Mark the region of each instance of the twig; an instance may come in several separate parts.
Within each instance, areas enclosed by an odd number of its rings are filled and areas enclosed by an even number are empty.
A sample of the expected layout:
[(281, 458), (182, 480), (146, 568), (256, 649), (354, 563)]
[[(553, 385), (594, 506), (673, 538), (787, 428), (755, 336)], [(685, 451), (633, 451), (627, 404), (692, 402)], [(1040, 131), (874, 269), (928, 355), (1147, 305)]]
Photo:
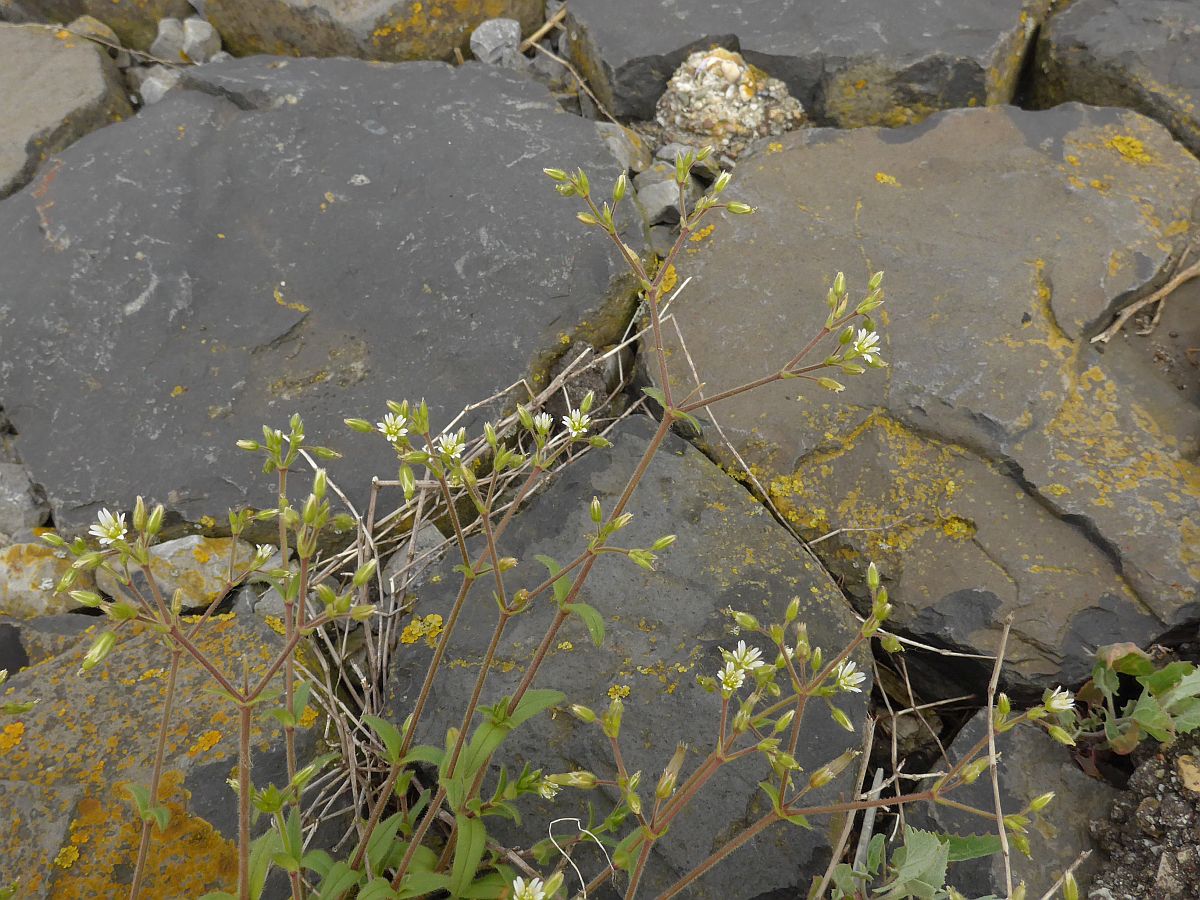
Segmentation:
[(1075, 860), (1064, 872), (1058, 879), (1042, 896), (1039, 900), (1053, 900), (1053, 896), (1064, 883), (1068, 875), (1072, 875), (1077, 868), (1090, 857), (1093, 851), (1089, 849), (1081, 852)]
[[(1200, 276), (1200, 259), (1178, 272), (1163, 286), (1146, 297), (1136, 301), (1125, 307), (1109, 327), (1091, 339), (1091, 343), (1106, 343), (1119, 332), (1125, 323), (1140, 310), (1153, 303), (1164, 303), (1167, 297), (1183, 284), (1192, 279)], [(1157, 312), (1153, 323), (1156, 324), (1159, 316)], [(1152, 328), (1139, 333), (1145, 334), (1152, 330)]]
[(999, 831), (1007, 892), (1006, 896), (1012, 897), (1013, 887), (1010, 850), (1006, 830), (1002, 802), (1000, 793), (994, 725), (994, 704), (1007, 643), (1012, 623), (1012, 615), (1008, 614), (1004, 622), (1003, 629), (988, 690), (987, 703), (987, 727), (989, 760), (996, 820)]
[(534, 44), (532, 48), (563, 65), (575, 78), (579, 87), (596, 105), (598, 110), (610, 121), (618, 125), (622, 125), (611, 114), (587, 85), (584, 79), (569, 61), (538, 44)]
[[(832, 878), (843, 851), (848, 843), (855, 819), (855, 811), (849, 811), (838, 839), (834, 846), (829, 864), (817, 888), (809, 894), (814, 899), (823, 896)], [(876, 721), (873, 717), (868, 717), (864, 730), (862, 746), (863, 750), (861, 763), (855, 784), (855, 794), (858, 794), (865, 779), (870, 760), (870, 753)], [(863, 835), (867, 834), (866, 816), (870, 816), (873, 820), (874, 810), (869, 808), (864, 816), (864, 828)], [(882, 775), (882, 770), (876, 770), (876, 782)]]
[[(860, 832), (860, 836), (851, 868), (861, 872), (865, 867), (870, 843), (874, 830), (874, 823), (879, 807), (870, 807), (865, 811)], [(867, 796), (868, 800), (877, 800), (882, 793), (884, 772), (882, 768), (877, 768), (873, 778), (872, 787)]]
[(523, 53), (530, 49), (535, 45), (547, 34), (562, 23), (567, 13), (567, 8), (565, 3), (557, 12), (520, 44), (519, 51)]

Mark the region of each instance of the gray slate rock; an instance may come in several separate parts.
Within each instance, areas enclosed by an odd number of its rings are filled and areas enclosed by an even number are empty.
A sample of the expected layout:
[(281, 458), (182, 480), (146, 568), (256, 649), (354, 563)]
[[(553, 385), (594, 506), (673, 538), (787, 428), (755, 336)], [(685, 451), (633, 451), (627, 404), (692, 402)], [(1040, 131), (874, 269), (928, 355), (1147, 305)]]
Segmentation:
[[(799, 620), (808, 622), (813, 646), (843, 648), (857, 628), (836, 587), (748, 493), (690, 446), (669, 435), (628, 508), (635, 518), (620, 534), (620, 546), (647, 546), (665, 533), (679, 533), (677, 542), (661, 555), (652, 574), (615, 557), (600, 559), (580, 598), (598, 609), (607, 626), (603, 646), (595, 648), (578, 618), (567, 619), (535, 685), (565, 690), (569, 701), (604, 711), (613, 693), (626, 693), (621, 749), (629, 771), (642, 771), (646, 798), (679, 741), (692, 747), (683, 771), (688, 774), (713, 742), (721, 701), (695, 684), (697, 674), (713, 674), (720, 666), (719, 647), (737, 647), (726, 607), (752, 612), (765, 622), (780, 620), (791, 597), (800, 598)], [(508, 579), (509, 588), (532, 587), (546, 577), (534, 554), (546, 554), (564, 563), (579, 551), (579, 541), (592, 527), (587, 508), (594, 495), (610, 510), (649, 441), (655, 423), (635, 416), (611, 433), (615, 447), (588, 455), (567, 468), (518, 515), (502, 543), (502, 551), (523, 561)], [(656, 896), (742, 827), (761, 815), (766, 799), (756, 785), (765, 776), (756, 759), (725, 768), (672, 827), (651, 858), (644, 884), (648, 896)], [(799, 888), (824, 867), (830, 850), (822, 822), (811, 831), (785, 826), (771, 829), (686, 891), (690, 898), (749, 898)], [(562, 713), (534, 718), (509, 736), (500, 754), (510, 774), (527, 762), (547, 774), (582, 769), (613, 778), (612, 753), (597, 731)], [(481, 594), (480, 615), (463, 615), (449, 645), (442, 677), (434, 684), (419, 740), (441, 746), (446, 728), (457, 725), (495, 625), (490, 602)], [(491, 704), (515, 688), (550, 619), (547, 605), (535, 600), (534, 611), (512, 619), (500, 642), (498, 661), (481, 702)], [(550, 819), (586, 814), (585, 805), (591, 799), (599, 816), (606, 816), (611, 799), (565, 789), (552, 803), (527, 801), (514, 840), (528, 841), (544, 834)], [(808, 773), (859, 742), (833, 723), (822, 704), (809, 712), (798, 759)], [(390, 687), (389, 716), (398, 721), (409, 714), (432, 651), (419, 642), (401, 648)], [(415, 615), (447, 614), (459, 584), (447, 560), (442, 579), (420, 590)], [(837, 702), (856, 723), (865, 713), (865, 694), (847, 694)], [(818, 797), (848, 789), (844, 778), (826, 787)]]
[[(995, 736), (999, 760), (997, 769), (1003, 807), (1006, 813), (1019, 813), (1035, 798), (1051, 790), (1057, 796), (1035, 817), (1027, 835), (1032, 846), (1032, 859), (1013, 848), (1010, 858), (1014, 885), (1024, 880), (1028, 896), (1038, 896), (1049, 889), (1082, 852), (1092, 850), (1092, 857), (1075, 871), (1083, 897), (1102, 859), (1089, 832), (1089, 820), (1106, 816), (1120, 792), (1105, 782), (1088, 776), (1072, 761), (1071, 749), (1055, 742), (1041, 728), (1022, 726)], [(952, 864), (948, 882), (968, 897), (1005, 896), (1007, 891), (1003, 860), (998, 856)], [(961, 835), (995, 833), (995, 826), (981, 817), (945, 806), (930, 804), (912, 808), (909, 820), (913, 826)], [(950, 760), (955, 763), (980, 740), (987, 738), (986, 709), (976, 714), (959, 733), (948, 750)], [(954, 800), (987, 811), (995, 810), (991, 779), (986, 771), (975, 783), (957, 789), (950, 795)]]
[(156, 65), (143, 70), (144, 75), (134, 80), (137, 85), (137, 90), (143, 104), (147, 106), (158, 103), (165, 98), (168, 93), (180, 85), (181, 81), (181, 75), (179, 70), (161, 65)]
[(487, 19), (475, 28), (470, 37), (470, 49), (476, 59), (486, 64), (515, 68), (520, 67), (524, 58), (518, 49), (521, 42), (521, 25), (518, 20), (506, 18)]
[[(382, 439), (349, 435), (343, 417), (381, 415), (386, 399), (426, 397), (439, 427), (472, 403), (529, 376), (536, 383), (573, 338), (604, 347), (620, 335), (632, 312), (632, 290), (609, 246), (577, 225), (575, 204), (557, 197), (541, 168), (582, 165), (598, 184), (612, 184), (619, 170), (588, 123), (559, 112), (544, 88), (502, 70), (431, 63), (372, 65), (349, 60), (305, 61), (258, 59), (187, 69), (188, 89), (70, 152), (45, 196), (19, 195), (0, 207), (0, 273), (10, 288), (0, 302), (0, 400), (20, 433), (19, 447), (48, 493), (59, 528), (83, 527), (101, 505), (124, 509), (139, 492), (166, 504), (175, 520), (223, 519), (230, 505), (273, 505), (271, 483), (233, 442), (301, 412), (311, 440), (348, 450), (355, 464), (332, 462), (329, 474), (361, 503), (372, 475), (394, 471), (395, 453)], [(44, 377), (52, 358), (56, 377)]]
[(1010, 101), (1031, 38), (1050, 5), (1049, 0), (967, 0), (957, 3), (951, 16), (940, 4), (917, 0), (815, 0), (744, 0), (736, 5), (718, 0), (682, 0), (674, 4), (647, 3), (642, 0), (572, 0), (568, 20), (572, 58), (614, 116), (650, 119), (670, 76), (690, 52), (718, 45), (742, 53), (748, 61), (786, 84), (814, 121), (848, 127), (872, 124), (899, 125), (918, 121), (937, 109)]
[[(60, 580), (71, 568), (71, 560), (66, 551), (53, 548), (42, 542), (32, 543), (15, 543), (0, 549), (0, 616), (16, 619), (29, 619), (78, 611), (80, 605), (66, 594), (56, 594), (55, 589)], [(74, 588), (84, 590), (93, 590), (95, 586), (90, 573), (80, 573)]]
[(221, 51), (221, 39), (215, 28), (205, 19), (194, 15), (183, 21), (183, 40), (182, 51), (187, 60), (196, 64), (202, 64), (209, 61)]
[(595, 127), (600, 138), (618, 161), (628, 169), (640, 173), (650, 166), (652, 160), (650, 149), (643, 138), (630, 128), (611, 122), (596, 122)]
[(311, 0), (206, 0), (205, 15), (216, 26), (229, 50), (239, 56), (261, 53), (295, 56), (343, 56), (391, 61), (421, 59), (451, 60), (455, 48), (467, 52), (470, 33), (483, 21), (501, 16), (518, 20), (525, 34), (542, 24), (542, 0)]
[[(872, 558), (891, 579), (898, 622), (927, 640), (980, 653), (994, 652), (1004, 615), (1015, 614), (1007, 676), (1027, 690), (1086, 676), (1092, 647), (1120, 640), (1144, 642), (1200, 617), (1196, 513), (1200, 474), (1194, 461), (1200, 426), (1193, 397), (1165, 383), (1155, 351), (1131, 354), (1088, 343), (1119, 307), (1161, 283), (1192, 234), (1191, 213), (1200, 196), (1200, 164), (1159, 125), (1135, 113), (1069, 104), (1043, 113), (1004, 108), (946, 112), (910, 129), (796, 133), (740, 162), (731, 195), (759, 208), (758, 215), (723, 220), (683, 263), (694, 281), (675, 316), (696, 366), (713, 392), (772, 370), (797, 353), (825, 321), (824, 294), (834, 272), (848, 271), (852, 295), (861, 296), (870, 270), (886, 270), (883, 356), (891, 368), (852, 378), (837, 398), (813, 384), (793, 380), (725, 401), (713, 412), (784, 515), (809, 538), (851, 528), (817, 546), (831, 568), (854, 584)], [(708, 428), (705, 443), (724, 463), (736, 464)], [(684, 372), (678, 389), (693, 387)]]
[[(679, 222), (679, 187), (675, 179), (675, 165), (664, 161), (656, 161), (633, 179), (636, 199), (646, 221), (649, 225), (664, 224), (675, 224)], [(695, 177), (689, 177), (686, 195), (690, 204), (703, 195), (703, 187)]]
[(83, 15), (71, 22), (66, 26), (69, 31), (94, 39), (114, 61), (119, 69), (124, 69), (131, 64), (132, 58), (128, 50), (121, 49), (120, 40), (116, 34), (109, 26), (92, 16)]
[(1035, 60), (1034, 103), (1045, 108), (1073, 100), (1096, 105), (1117, 106), (1132, 108), (1162, 123), (1195, 154), (1200, 155), (1200, 15), (1193, 0), (1079, 0), (1051, 18), (1040, 34)]
[(44, 27), (0, 24), (0, 83), (7, 86), (0, 94), (0, 200), (26, 184), (44, 161), (89, 132), (131, 114), (131, 109), (125, 97), (118, 69), (106, 50), (85, 38), (58, 34)]
[(10, 535), (22, 530), (38, 527), (47, 521), (50, 511), (45, 499), (31, 478), (27, 469), (21, 465), (0, 462), (0, 533)]
[[(27, 14), (35, 20), (68, 23), (82, 15), (94, 16), (112, 29), (119, 37), (123, 46), (146, 51), (155, 39), (159, 20), (171, 17), (181, 19), (193, 13), (188, 0), (143, 0), (115, 3), (111, 0), (18, 0), (17, 6), (23, 7)], [(0, 11), (5, 6), (0, 1)]]

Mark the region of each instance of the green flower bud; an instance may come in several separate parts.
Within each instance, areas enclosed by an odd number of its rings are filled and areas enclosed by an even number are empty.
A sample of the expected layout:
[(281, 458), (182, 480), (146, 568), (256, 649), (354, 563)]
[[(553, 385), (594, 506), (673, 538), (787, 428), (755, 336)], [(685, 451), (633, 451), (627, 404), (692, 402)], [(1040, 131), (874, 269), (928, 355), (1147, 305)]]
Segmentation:
[(651, 549), (653, 551), (661, 551), (666, 549), (672, 545), (676, 540), (677, 536), (673, 534), (662, 536), (652, 544)]
[(711, 190), (714, 195), (719, 195), (724, 191), (730, 182), (732, 177), (732, 173), (728, 171), (722, 171), (713, 184)]
[(1075, 741), (1071, 735), (1062, 728), (1058, 726), (1049, 726), (1048, 731), (1049, 735), (1056, 741), (1067, 746), (1075, 746)]
[(881, 583), (881, 576), (875, 563), (871, 562), (868, 567), (866, 578), (868, 586), (871, 591), (877, 591)]
[(846, 290), (846, 280), (844, 272), (839, 271), (834, 278), (832, 285), (832, 290), (839, 295), (844, 294)]
[(1063, 900), (1079, 900), (1079, 887), (1073, 873), (1068, 872), (1064, 875), (1062, 889)]
[[(258, 451), (261, 447), (260, 443), (253, 440), (244, 439), (236, 441), (236, 446), (241, 449), (247, 451)], [(348, 423), (351, 420), (347, 420)]]
[(614, 203), (618, 203), (625, 197), (628, 186), (628, 180), (626, 172), (622, 172), (619, 176), (614, 186), (613, 193), (613, 197)]
[(898, 653), (903, 651), (903, 646), (900, 641), (895, 635), (889, 634), (884, 634), (880, 640), (880, 645), (883, 650), (890, 654)]
[(794, 597), (790, 600), (785, 612), (784, 620), (786, 624), (791, 624), (798, 616), (800, 604), (800, 597)]
[(85, 656), (79, 672), (85, 672), (93, 668), (107, 657), (115, 645), (116, 635), (114, 631), (106, 631), (99, 635), (93, 642)]
[(561, 169), (553, 168), (544, 168), (543, 173), (556, 182), (563, 182), (567, 181), (568, 177), (567, 173)]
[(574, 771), (569, 773), (554, 774), (547, 776), (547, 780), (560, 786), (573, 787), (584, 789), (594, 789), (597, 783), (597, 777), (588, 771)]
[(165, 512), (163, 504), (157, 504), (149, 515), (146, 528), (147, 534), (152, 536), (157, 534), (161, 529)]
[(1040, 795), (1030, 802), (1029, 809), (1034, 812), (1039, 812), (1047, 806), (1055, 798), (1055, 792), (1050, 791)]
[(592, 214), (585, 212), (578, 212), (576, 215), (577, 219), (584, 224), (591, 226), (599, 224), (598, 220)]
[(821, 377), (816, 380), (820, 386), (835, 393), (839, 393), (845, 390), (845, 386), (834, 379), (827, 377)]
[(623, 715), (623, 703), (619, 697), (612, 700), (608, 709), (605, 713), (601, 722), (602, 728), (606, 736), (615, 739), (619, 736)]
[(353, 585), (357, 588), (361, 587), (368, 583), (374, 576), (378, 566), (378, 559), (372, 558), (355, 572), (353, 579)]
[(602, 520), (603, 516), (601, 504), (598, 497), (593, 496), (590, 506), (590, 517), (593, 522), (599, 524)]
[(756, 617), (748, 613), (740, 611), (733, 612), (733, 619), (739, 628), (749, 631), (758, 631), (760, 627), (759, 622)]
[(830, 708), (831, 716), (836, 723), (845, 730), (851, 733), (855, 733), (855, 727), (846, 714), (839, 708), (832, 706)]

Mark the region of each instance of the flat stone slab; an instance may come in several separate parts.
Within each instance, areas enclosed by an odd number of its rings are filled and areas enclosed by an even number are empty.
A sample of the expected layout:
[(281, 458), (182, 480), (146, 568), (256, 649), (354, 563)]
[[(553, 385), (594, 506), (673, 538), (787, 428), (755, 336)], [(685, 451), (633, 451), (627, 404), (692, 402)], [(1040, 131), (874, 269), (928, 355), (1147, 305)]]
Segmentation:
[(331, 463), (330, 475), (361, 502), (373, 475), (395, 477), (395, 454), (383, 440), (349, 436), (343, 417), (381, 415), (385, 399), (428, 399), (438, 429), (466, 407), (528, 377), (537, 379), (577, 336), (599, 347), (619, 336), (631, 312), (632, 293), (608, 244), (578, 226), (574, 204), (555, 195), (542, 167), (582, 165), (599, 185), (614, 181), (619, 168), (588, 122), (559, 111), (544, 87), (474, 63), (456, 69), (440, 63), (370, 64), (347, 60), (284, 60), (259, 58), (190, 69), (189, 85), (128, 123), (97, 133), (53, 161), (36, 184), (0, 205), (0, 367), (3, 406), (19, 434), (17, 446), (48, 494), (57, 528), (81, 529), (101, 506), (127, 510), (138, 493), (165, 503), (176, 522), (219, 524), (232, 504), (274, 504), (272, 482), (233, 441), (260, 436), (263, 423), (285, 428), (292, 411), (304, 415), (309, 441), (351, 450), (353, 463)]
[(267, 54), (295, 56), (344, 56), (379, 60), (450, 59), (455, 48), (467, 52), (471, 32), (484, 20), (495, 18), (517, 19), (526, 35), (542, 23), (543, 0), (207, 0), (205, 12), (209, 20), (217, 27), (227, 48), (236, 55)]
[[(750, 612), (766, 623), (780, 621), (791, 597), (801, 598), (799, 621), (808, 622), (811, 643), (831, 653), (844, 647), (858, 628), (836, 586), (751, 496), (693, 448), (673, 436), (667, 439), (627, 509), (635, 516), (613, 545), (643, 548), (665, 534), (678, 533), (678, 541), (661, 554), (653, 574), (615, 556), (600, 559), (580, 598), (600, 611), (608, 631), (602, 646), (596, 649), (578, 618), (569, 618), (541, 670), (535, 686), (565, 690), (569, 701), (603, 711), (614, 696), (623, 696), (622, 752), (629, 772), (643, 771), (643, 786), (653, 786), (679, 741), (691, 747), (681, 778), (690, 773), (714, 743), (721, 699), (695, 684), (697, 674), (713, 675), (722, 665), (718, 647), (737, 647), (726, 608)], [(523, 562), (507, 581), (512, 590), (535, 587), (546, 575), (534, 555), (546, 554), (565, 564), (580, 551), (579, 538), (594, 529), (587, 510), (594, 495), (610, 510), (654, 432), (654, 423), (641, 417), (628, 420), (611, 434), (615, 447), (592, 453), (568, 467), (516, 517), (500, 548)], [(756, 786), (768, 770), (753, 758), (725, 768), (676, 822), (651, 859), (644, 884), (649, 895), (657, 895), (765, 810), (768, 799)], [(785, 826), (773, 828), (686, 891), (700, 898), (753, 897), (806, 885), (830, 853), (825, 824), (815, 821), (813, 831)], [(532, 720), (510, 735), (498, 757), (512, 775), (526, 762), (548, 774), (585, 768), (601, 778), (615, 777), (611, 752), (599, 732), (564, 713)], [(480, 594), (478, 612), (461, 617), (428, 705), (421, 741), (441, 746), (446, 728), (458, 725), (495, 625), (491, 602)], [(482, 702), (489, 705), (516, 687), (550, 619), (546, 601), (536, 600), (535, 610), (512, 620), (499, 645), (498, 662)], [(823, 704), (810, 707), (798, 758), (807, 773), (860, 742), (833, 723)], [(542, 835), (552, 818), (586, 814), (589, 798), (603, 818), (612, 799), (566, 789), (551, 803), (526, 801), (514, 841)], [(390, 690), (391, 716), (401, 721), (412, 709), (431, 651), (419, 642), (400, 648)], [(448, 562), (419, 592), (416, 615), (448, 614), (459, 583)], [(836, 703), (857, 723), (865, 713), (865, 694), (840, 694)], [(827, 797), (848, 787), (839, 780), (819, 794)], [(741, 635), (772, 659), (769, 645)], [(870, 674), (866, 653), (856, 657)]]
[(0, 199), (7, 196), (30, 180), (39, 164), (89, 132), (132, 114), (118, 69), (103, 48), (86, 39), (42, 27), (0, 24), (0, 83), (6, 86), (0, 93)]
[[(869, 272), (883, 269), (888, 300), (880, 318), (888, 369), (848, 379), (848, 390), (836, 396), (810, 383), (790, 381), (719, 404), (713, 412), (784, 515), (808, 538), (850, 528), (816, 547), (833, 570), (855, 582), (871, 557), (891, 579), (900, 625), (942, 644), (991, 653), (1005, 615), (1015, 615), (1008, 675), (1030, 687), (1086, 675), (1092, 647), (1116, 640), (1147, 640), (1200, 616), (1197, 501), (1200, 477), (1194, 458), (1200, 431), (1193, 392), (1162, 368), (1149, 346), (1123, 338), (1106, 347), (1089, 343), (1121, 306), (1164, 281), (1194, 230), (1189, 217), (1200, 194), (1200, 165), (1161, 126), (1133, 112), (1068, 105), (1041, 113), (1002, 108), (951, 111), (904, 130), (817, 131), (790, 135), (739, 164), (738, 197), (760, 208), (757, 215), (724, 221), (682, 255), (678, 277), (697, 276), (673, 310), (709, 394), (765, 373), (794, 355), (825, 321), (824, 293), (834, 272), (847, 271), (852, 293), (864, 291)], [(702, 438), (719, 458), (735, 464), (711, 427)], [(1196, 318), (1174, 297), (1169, 304), (1193, 332)]]
[(1130, 107), (1162, 123), (1195, 154), (1200, 155), (1200, 21), (1194, 1), (1181, 0), (1078, 0), (1050, 18), (1039, 37), (1035, 58), (1034, 103), (1046, 107), (1073, 100), (1098, 105)]
[(670, 76), (690, 52), (717, 44), (742, 53), (748, 61), (784, 82), (815, 122), (845, 127), (913, 123), (939, 109), (1010, 101), (1031, 39), (1050, 4), (1044, 0), (972, 0), (956, 3), (952, 16), (939, 4), (918, 0), (816, 0), (744, 0), (736, 5), (716, 0), (683, 0), (668, 4), (628, 0), (575, 0), (569, 6), (568, 23), (572, 55), (604, 103), (614, 115), (650, 119)]
[[(170, 655), (152, 634), (127, 635), (104, 662), (88, 674), (77, 674), (91, 635), (60, 654), (13, 675), (6, 684), (15, 698), (39, 700), (32, 712), (5, 718), (0, 742), (0, 802), (7, 813), (0, 844), (7, 879), (20, 879), (23, 897), (113, 897), (128, 893), (142, 828), (124, 785), (150, 783)], [(178, 676), (174, 721), (167, 740), (162, 797), (172, 816), (166, 831), (152, 839), (146, 889), (153, 896), (199, 896), (209, 890), (231, 890), (236, 879), (236, 800), (226, 781), (237, 759), (237, 714), (234, 705), (202, 689), (210, 685), (208, 674), (186, 660)], [(219, 617), (204, 628), (198, 644), (226, 672), (237, 672), (245, 655), (253, 671), (263, 672), (281, 640), (254, 616), (245, 618)], [(257, 718), (251, 737), (256, 748), (254, 786), (285, 783), (278, 771), (282, 753), (281, 728), (264, 714)], [(104, 621), (91, 626), (97, 634)]]

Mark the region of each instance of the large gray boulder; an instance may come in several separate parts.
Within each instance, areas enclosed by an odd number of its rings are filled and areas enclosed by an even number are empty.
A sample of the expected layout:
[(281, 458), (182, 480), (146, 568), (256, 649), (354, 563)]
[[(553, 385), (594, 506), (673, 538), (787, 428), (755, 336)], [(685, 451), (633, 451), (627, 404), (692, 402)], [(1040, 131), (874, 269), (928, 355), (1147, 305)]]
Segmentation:
[(345, 56), (380, 60), (451, 59), (456, 48), (467, 52), (471, 32), (484, 20), (503, 17), (518, 20), (524, 33), (530, 33), (542, 20), (542, 0), (347, 0), (206, 0), (206, 17), (217, 27), (227, 49), (238, 56), (259, 53), (302, 56)]
[(1047, 0), (971, 0), (955, 3), (953, 13), (928, 0), (744, 0), (736, 5), (718, 0), (684, 0), (669, 4), (629, 0), (572, 0), (568, 19), (571, 53), (601, 99), (614, 115), (650, 119), (670, 76), (690, 52), (717, 44), (742, 53), (746, 60), (784, 82), (814, 121), (847, 127), (876, 124), (893, 126), (916, 122), (938, 109), (1010, 101), (1031, 39), (1050, 4)]
[(125, 96), (119, 71), (107, 51), (89, 40), (35, 25), (0, 25), (0, 83), (6, 87), (0, 93), (0, 200), (27, 183), (41, 163), (89, 132), (131, 114), (131, 108)]
[[(1159, 125), (1135, 113), (1070, 104), (1043, 113), (1001, 108), (945, 112), (916, 127), (895, 130), (815, 131), (792, 135), (739, 164), (739, 197), (760, 208), (758, 214), (722, 223), (681, 262), (679, 276), (696, 276), (674, 315), (709, 394), (782, 366), (824, 324), (824, 292), (836, 271), (847, 270), (853, 291), (864, 291), (869, 271), (886, 270), (887, 302), (880, 317), (888, 369), (853, 378), (837, 398), (810, 382), (789, 381), (721, 403), (712, 411), (784, 516), (809, 539), (847, 528), (817, 546), (831, 568), (854, 583), (872, 557), (891, 578), (899, 625), (943, 646), (990, 654), (1008, 613), (1015, 617), (1006, 676), (1027, 688), (1086, 677), (1094, 647), (1118, 640), (1146, 641), (1200, 617), (1196, 450), (1200, 434), (1194, 396), (1162, 372), (1156, 349), (1088, 343), (1120, 306), (1163, 282), (1194, 232), (1190, 218), (1200, 195), (1200, 164)], [(724, 463), (736, 464), (710, 427), (702, 440)], [(1184, 305), (1181, 350), (1198, 326)], [(680, 392), (691, 389), (690, 377), (680, 373)], [(1164, 328), (1155, 342), (1174, 340)]]
[(1074, 100), (1092, 104), (1127, 107), (1143, 113), (1166, 125), (1179, 140), (1200, 156), (1200, 16), (1193, 0), (1078, 0), (1050, 19), (1037, 40), (1033, 101), (1043, 108)]
[[(668, 437), (627, 509), (635, 518), (613, 544), (643, 548), (665, 534), (678, 533), (678, 541), (662, 554), (652, 574), (617, 556), (601, 558), (580, 598), (600, 611), (608, 631), (602, 646), (595, 649), (578, 618), (568, 619), (541, 671), (535, 686), (565, 690), (569, 700), (603, 712), (612, 696), (625, 697), (621, 748), (629, 772), (642, 770), (645, 799), (680, 741), (690, 746), (682, 777), (689, 774), (713, 745), (720, 717), (720, 699), (695, 684), (697, 674), (714, 675), (721, 665), (718, 647), (737, 647), (726, 608), (753, 613), (765, 623), (780, 621), (791, 598), (800, 598), (799, 621), (808, 622), (812, 644), (832, 653), (846, 646), (857, 626), (835, 585), (757, 501), (705, 457), (676, 437)], [(593, 495), (611, 510), (653, 434), (654, 422), (641, 417), (628, 420), (611, 434), (615, 447), (590, 454), (568, 467), (517, 516), (502, 542), (502, 552), (523, 561), (507, 581), (511, 589), (535, 586), (546, 574), (533, 556), (544, 553), (564, 563), (575, 557), (592, 525), (587, 511)], [(725, 768), (673, 826), (652, 857), (643, 889), (654, 897), (768, 808), (769, 800), (757, 786), (768, 770), (757, 757)], [(812, 831), (784, 825), (769, 830), (687, 890), (688, 897), (747, 898), (803, 887), (825, 867), (830, 851), (825, 824), (816, 820)], [(510, 735), (497, 759), (512, 772), (526, 762), (549, 773), (586, 769), (605, 779), (615, 777), (611, 751), (598, 730), (562, 713), (534, 719)], [(491, 600), (471, 597), (453, 636), (422, 725), (420, 742), (441, 745), (447, 728), (458, 726), (495, 624)], [(537, 600), (534, 610), (511, 621), (499, 644), (497, 665), (481, 702), (489, 705), (515, 689), (551, 617), (545, 600)], [(823, 703), (813, 703), (807, 713), (798, 759), (808, 773), (860, 741), (834, 724)], [(593, 799), (598, 817), (605, 816), (613, 800), (567, 789), (552, 802), (526, 802), (521, 827), (510, 834), (523, 844), (542, 838), (551, 819), (574, 815), (587, 819), (586, 802)], [(391, 716), (401, 721), (412, 709), (431, 650), (418, 643), (401, 648), (390, 688)], [(418, 592), (416, 615), (447, 614), (460, 581), (448, 563)], [(858, 724), (865, 714), (865, 694), (839, 694), (838, 704)], [(833, 796), (853, 789), (847, 774), (815, 796)], [(739, 637), (759, 646), (770, 659), (769, 645), (744, 634)], [(854, 658), (870, 672), (869, 657), (862, 651)]]
[(541, 168), (582, 164), (600, 185), (614, 181), (619, 169), (589, 123), (561, 112), (544, 88), (495, 68), (424, 63), (390, 65), (341, 60), (258, 59), (187, 70), (188, 84), (125, 125), (103, 131), (63, 154), (55, 177), (0, 204), (0, 392), (23, 456), (48, 494), (58, 528), (79, 529), (104, 505), (127, 509), (139, 492), (166, 504), (174, 522), (221, 522), (231, 504), (274, 504), (271, 485), (233, 440), (258, 436), (263, 423), (283, 427), (294, 410), (304, 415), (310, 441), (353, 449), (354, 466), (331, 463), (331, 476), (362, 501), (372, 475), (395, 473), (395, 454), (382, 439), (350, 438), (342, 417), (382, 414), (386, 398), (427, 399), (438, 429), (464, 408), (527, 377), (536, 388), (548, 367), (579, 338), (601, 347), (620, 335), (631, 311), (632, 295), (611, 248), (577, 224), (574, 204), (557, 197)]

